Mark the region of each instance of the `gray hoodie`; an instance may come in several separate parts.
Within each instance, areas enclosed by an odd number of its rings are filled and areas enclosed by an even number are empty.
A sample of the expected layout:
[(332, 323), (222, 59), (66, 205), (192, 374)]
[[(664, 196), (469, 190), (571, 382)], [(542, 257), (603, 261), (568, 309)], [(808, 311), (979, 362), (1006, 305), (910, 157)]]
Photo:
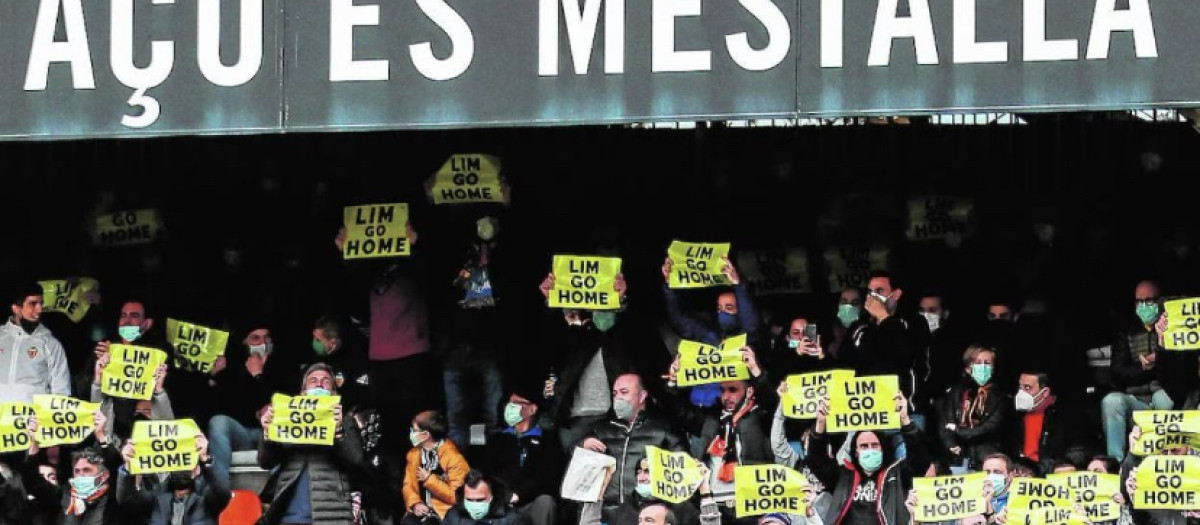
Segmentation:
[(9, 320), (0, 327), (0, 401), (30, 401), (33, 394), (48, 394), (71, 395), (70, 378), (66, 356), (61, 344), (44, 325), (39, 325), (32, 334), (26, 334), (21, 327)]

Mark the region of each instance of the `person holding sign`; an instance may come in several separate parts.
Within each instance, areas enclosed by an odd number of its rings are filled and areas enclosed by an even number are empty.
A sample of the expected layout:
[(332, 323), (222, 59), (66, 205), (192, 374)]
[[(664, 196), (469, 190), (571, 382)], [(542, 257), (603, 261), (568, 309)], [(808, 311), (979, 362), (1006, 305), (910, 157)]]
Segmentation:
[(903, 293), (898, 281), (893, 275), (885, 271), (878, 270), (871, 272), (868, 282), (868, 293), (863, 308), (868, 315), (866, 320), (851, 327), (838, 353), (838, 358), (853, 368), (858, 376), (895, 375), (902, 379), (900, 387), (906, 398), (911, 400), (917, 388), (914, 369), (917, 356), (928, 346), (929, 334), (927, 323), (922, 319), (910, 319), (897, 313), (898, 305)]
[(118, 446), (130, 435), (135, 422), (139, 420), (170, 420), (175, 418), (170, 399), (164, 390), (164, 386), (168, 368), (166, 364), (159, 365), (154, 374), (153, 393), (150, 400), (135, 400), (113, 397), (103, 393), (101, 389), (105, 368), (111, 356), (106, 353), (96, 362), (90, 398), (92, 402), (100, 403), (101, 409), (108, 421), (106, 432), (113, 436)]
[[(116, 490), (116, 498), (119, 505), (126, 509), (132, 508), (149, 510), (148, 516), (144, 511), (137, 521), (149, 520), (149, 525), (169, 525), (174, 523), (197, 524), (216, 524), (219, 516), (232, 497), (228, 480), (215, 475), (212, 468), (212, 458), (208, 452), (208, 441), (202, 433), (195, 436), (195, 450), (198, 460), (197, 466), (189, 470), (170, 472), (165, 483), (150, 483), (142, 487), (140, 482), (155, 476), (132, 475), (129, 468), (137, 459), (135, 455), (135, 442), (131, 441), (121, 450), (124, 463), (119, 469)], [(170, 450), (173, 443), (159, 439), (154, 448)]]
[[(365, 475), (368, 467), (360, 434), (354, 429), (349, 418), (343, 419), (340, 404), (334, 408), (334, 441), (333, 446), (287, 445), (264, 439), (260, 443), (258, 461), (260, 467), (269, 470), (279, 468), (273, 473), (274, 491), (270, 496), (270, 506), (262, 523), (273, 525), (284, 523), (351, 523), (354, 516), (350, 498), (350, 477)], [(302, 395), (320, 397), (336, 395), (337, 391), (333, 372), (328, 366), (318, 363), (308, 367), (304, 374), (301, 389)], [(274, 419), (274, 409), (269, 405), (263, 412), (260, 422), (265, 437)]]
[(0, 401), (16, 401), (29, 402), (34, 394), (71, 395), (71, 383), (67, 359), (62, 345), (40, 321), (43, 309), (43, 289), (36, 283), (31, 283), (10, 293), (11, 316), (0, 330), (0, 347), (9, 352), (0, 362)]
[(951, 456), (951, 471), (956, 474), (962, 474), (969, 470), (978, 470), (984, 457), (1000, 450), (1003, 439), (1002, 427), (1004, 423), (1003, 395), (994, 389), (993, 376), (996, 354), (992, 349), (972, 344), (961, 357), (964, 366), (960, 382), (951, 387), (943, 400), (941, 418), (943, 426), (939, 431), (941, 442)]
[[(1175, 404), (1174, 409), (1196, 408), (1200, 402), (1200, 391), (1197, 387), (1197, 369), (1200, 364), (1200, 351), (1164, 351), (1155, 358), (1155, 368), (1161, 372), (1158, 378), (1164, 389)], [(1166, 349), (1166, 335), (1170, 328), (1172, 316), (1178, 316), (1180, 311), (1173, 312), (1164, 306), (1162, 314), (1156, 323), (1154, 331), (1157, 336), (1159, 347)]]
[(912, 479), (924, 474), (929, 466), (920, 431), (908, 415), (908, 402), (898, 392), (894, 398), (894, 410), (902, 426), (901, 431), (908, 452), (904, 459), (891, 459), (891, 449), (881, 442), (881, 433), (876, 431), (863, 431), (847, 435), (850, 457), (840, 466), (825, 451), (829, 446), (826, 424), (829, 410), (827, 398), (821, 402), (809, 447), (813, 452), (806, 459), (808, 466), (832, 495), (831, 507), (821, 517), (823, 525), (862, 525), (880, 523), (900, 524), (909, 522), (909, 514), (904, 504), (907, 487), (912, 486)]
[[(1167, 525), (1191, 523), (1190, 518), (1200, 518), (1200, 476), (1197, 472), (1200, 468), (1200, 461), (1191, 455), (1187, 446), (1179, 445), (1164, 450), (1161, 455), (1148, 457), (1140, 461), (1130, 453), (1122, 463), (1124, 499), (1132, 503), (1134, 522), (1140, 524)], [(1129, 450), (1133, 450), (1143, 430), (1135, 425), (1129, 436)]]

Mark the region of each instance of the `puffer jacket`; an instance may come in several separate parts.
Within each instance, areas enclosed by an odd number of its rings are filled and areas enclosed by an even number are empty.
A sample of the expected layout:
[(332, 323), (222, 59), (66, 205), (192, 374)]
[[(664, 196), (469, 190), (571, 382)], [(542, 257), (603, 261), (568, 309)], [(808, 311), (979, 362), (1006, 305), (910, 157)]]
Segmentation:
[(15, 397), (19, 401), (30, 401), (30, 396), (37, 394), (55, 394), (67, 396), (71, 395), (71, 382), (67, 359), (62, 345), (44, 325), (39, 325), (32, 334), (28, 334), (19, 326), (8, 320), (0, 329), (0, 401), (4, 397)]
[[(909, 523), (910, 515), (904, 503), (913, 478), (923, 476), (930, 463), (923, 444), (922, 431), (911, 422), (902, 428), (901, 432), (908, 454), (904, 459), (888, 461), (892, 456), (889, 443), (884, 443), (884, 467), (874, 475), (879, 489), (876, 511), (880, 525), (905, 525)], [(853, 494), (865, 474), (849, 459), (839, 465), (825, 451), (828, 447), (828, 434), (820, 434), (813, 432), (806, 462), (832, 495), (830, 507), (820, 516), (825, 525), (838, 525), (842, 523), (852, 502)], [(855, 434), (851, 433), (847, 439), (852, 440)]]
[(603, 500), (606, 508), (623, 504), (637, 483), (636, 476), (637, 466), (645, 456), (645, 446), (653, 446), (673, 452), (682, 452), (686, 450), (682, 439), (672, 428), (668, 421), (643, 409), (631, 424), (610, 414), (610, 418), (597, 424), (588, 437), (596, 438), (606, 446), (605, 454), (614, 457), (616, 461), (617, 472), (606, 488)]
[[(417, 473), (421, 460), (421, 449), (413, 447), (407, 454), (406, 472), (402, 492), (405, 508), (410, 509), (418, 502), (426, 503), (440, 517), (444, 517), (456, 500), (456, 493), (464, 482), (470, 467), (463, 456), (452, 442), (444, 439), (436, 448), (439, 468), (423, 483), (419, 482)], [(432, 496), (431, 501), (422, 501), (422, 486)]]
[(273, 478), (274, 492), (270, 496), (271, 506), (260, 522), (267, 525), (279, 524), (287, 509), (288, 502), (295, 491), (294, 487), (303, 469), (307, 468), (313, 525), (342, 525), (352, 522), (350, 475), (363, 474), (368, 468), (359, 433), (352, 426), (353, 418), (345, 417), (341, 424), (342, 437), (336, 438), (333, 446), (314, 446), (288, 445), (262, 440), (259, 449), (258, 466), (268, 470), (279, 467)]

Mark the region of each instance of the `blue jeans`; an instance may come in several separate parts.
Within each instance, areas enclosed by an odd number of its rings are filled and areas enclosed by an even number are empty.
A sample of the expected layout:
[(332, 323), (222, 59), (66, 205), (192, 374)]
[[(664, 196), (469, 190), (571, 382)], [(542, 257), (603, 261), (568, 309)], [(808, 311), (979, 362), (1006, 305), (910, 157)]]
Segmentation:
[[(884, 431), (883, 435), (889, 438), (891, 444), (894, 450), (894, 458), (898, 460), (906, 458), (907, 453), (907, 449), (901, 430), (892, 430), (888, 431)], [(925, 416), (921, 414), (910, 414), (910, 418), (920, 431), (924, 433), (925, 423)]]
[(224, 415), (216, 415), (210, 419), (207, 435), (209, 442), (209, 450), (213, 460), (213, 468), (214, 474), (222, 479), (228, 480), (229, 472), (232, 462), (232, 455), (233, 451), (256, 450), (262, 439), (262, 429), (257, 427), (253, 428), (246, 427), (234, 419)]
[(1156, 410), (1170, 410), (1175, 406), (1164, 390), (1159, 390), (1153, 394), (1149, 404), (1131, 395), (1119, 392), (1113, 392), (1106, 395), (1102, 400), (1101, 407), (1107, 454), (1120, 461), (1124, 458), (1129, 428), (1128, 424), (1130, 411), (1147, 410), (1152, 408)]
[(468, 395), (471, 390), (470, 385), (477, 385), (482, 403), (479, 407), (485, 427), (485, 432), (489, 437), (502, 431), (500, 416), (504, 402), (504, 393), (500, 371), (493, 361), (474, 361), (465, 363), (447, 364), (443, 373), (443, 379), (446, 401), (448, 430), (447, 437), (461, 449), (466, 448), (469, 444), (469, 427), (473, 421), (468, 414)]

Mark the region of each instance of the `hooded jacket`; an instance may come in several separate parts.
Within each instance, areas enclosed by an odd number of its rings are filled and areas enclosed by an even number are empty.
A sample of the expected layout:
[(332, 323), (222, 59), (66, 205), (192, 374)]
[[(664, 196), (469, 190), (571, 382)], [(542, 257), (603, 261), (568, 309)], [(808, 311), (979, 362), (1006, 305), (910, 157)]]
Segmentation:
[[(884, 461), (880, 470), (873, 475), (879, 491), (874, 509), (881, 525), (906, 525), (911, 517), (904, 503), (913, 478), (923, 476), (929, 465), (920, 429), (911, 422), (900, 430), (907, 450), (907, 457), (897, 460), (892, 458), (891, 447), (885, 440), (883, 444)], [(832, 495), (830, 507), (821, 516), (824, 525), (839, 525), (849, 512), (855, 490), (866, 475), (854, 459), (845, 459), (839, 464), (825, 452), (830, 441), (827, 433), (819, 434), (814, 432), (811, 437), (809, 453), (805, 458), (812, 471)], [(856, 435), (852, 432), (846, 439), (851, 445)]]
[(55, 394), (67, 396), (71, 395), (71, 382), (67, 359), (62, 345), (43, 324), (39, 324), (32, 334), (28, 334), (19, 326), (10, 320), (4, 323), (0, 330), (0, 398), (13, 397), (17, 400), (28, 401), (31, 396), (37, 394)]

